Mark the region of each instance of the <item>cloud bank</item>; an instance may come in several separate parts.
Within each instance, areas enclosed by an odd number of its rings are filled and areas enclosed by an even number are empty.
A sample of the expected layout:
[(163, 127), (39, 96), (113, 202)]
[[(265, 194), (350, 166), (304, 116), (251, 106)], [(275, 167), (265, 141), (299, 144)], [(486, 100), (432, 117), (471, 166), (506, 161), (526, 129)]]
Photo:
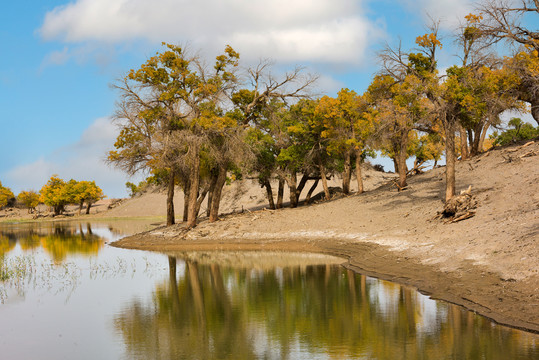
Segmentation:
[(127, 193), (124, 185), (128, 177), (122, 172), (109, 167), (104, 161), (107, 151), (112, 149), (112, 145), (118, 134), (116, 127), (112, 125), (109, 118), (100, 118), (88, 127), (77, 141), (71, 145), (58, 149), (45, 159), (43, 157), (31, 163), (18, 166), (8, 171), (4, 177), (11, 188), (16, 194), (23, 190), (38, 190), (47, 182), (51, 175), (57, 174), (65, 180), (73, 179), (78, 180), (95, 180), (97, 185), (101, 187), (106, 195), (110, 197), (125, 197)]
[(453, 30), (464, 20), (464, 16), (474, 11), (473, 1), (467, 0), (439, 0), (435, 1), (427, 0), (399, 0), (413, 12), (419, 13), (423, 18), (426, 25), (428, 25), (433, 21), (440, 21), (440, 28), (447, 30)]
[(73, 3), (58, 7), (47, 13), (39, 32), (44, 40), (59, 40), (66, 43), (77, 44), (94, 42), (116, 44), (129, 41), (144, 40), (156, 43), (163, 41), (174, 43), (189, 43), (213, 52), (221, 51), (226, 44), (230, 44), (248, 61), (262, 57), (287, 62), (315, 62), (343, 64), (360, 64), (370, 42), (381, 36), (381, 31), (375, 23), (368, 19), (362, 8), (362, 0), (298, 0), (294, 1), (276, 0), (272, 1), (252, 0), (200, 0), (196, 1), (178, 0), (78, 0)]

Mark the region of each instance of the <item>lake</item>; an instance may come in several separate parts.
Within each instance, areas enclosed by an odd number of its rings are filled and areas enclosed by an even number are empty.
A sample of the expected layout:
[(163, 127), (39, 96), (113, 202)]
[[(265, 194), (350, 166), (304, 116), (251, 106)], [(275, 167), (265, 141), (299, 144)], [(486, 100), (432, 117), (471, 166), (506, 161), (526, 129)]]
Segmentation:
[(205, 252), (165, 254), (115, 248), (107, 244), (124, 236), (151, 228), (150, 221), (81, 222), (52, 222), (17, 224), (0, 224), (0, 353), (2, 359), (339, 359), (539, 359), (539, 335), (499, 326), (458, 306), (430, 299), (411, 288), (354, 273), (341, 266), (342, 259), (316, 254), (265, 252)]

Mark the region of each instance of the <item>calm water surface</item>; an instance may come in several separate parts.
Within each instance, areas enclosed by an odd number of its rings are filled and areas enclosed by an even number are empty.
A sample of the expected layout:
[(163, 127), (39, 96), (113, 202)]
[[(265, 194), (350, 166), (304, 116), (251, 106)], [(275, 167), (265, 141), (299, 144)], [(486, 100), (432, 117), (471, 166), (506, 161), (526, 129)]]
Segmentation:
[(112, 248), (106, 244), (128, 234), (148, 229), (149, 222), (82, 223), (0, 224), (0, 258), (9, 278), (0, 282), (0, 359), (495, 359), (539, 359), (539, 336), (499, 326), (456, 306), (430, 299), (409, 288), (353, 273), (338, 265), (342, 260), (325, 256), (287, 253), (213, 253), (161, 254)]

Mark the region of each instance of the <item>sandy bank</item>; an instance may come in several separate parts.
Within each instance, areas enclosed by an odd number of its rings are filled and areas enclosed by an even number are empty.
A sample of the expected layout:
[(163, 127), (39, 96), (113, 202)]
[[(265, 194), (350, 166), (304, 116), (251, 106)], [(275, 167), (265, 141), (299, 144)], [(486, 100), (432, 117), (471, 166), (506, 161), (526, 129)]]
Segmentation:
[(467, 161), (459, 162), (457, 170), (457, 182), (459, 189), (466, 189), (470, 184), (478, 205), (475, 217), (456, 223), (446, 223), (432, 218), (441, 207), (444, 186), (443, 167), (412, 177), (407, 190), (399, 193), (389, 184), (363, 194), (314, 205), (276, 211), (263, 210), (228, 216), (215, 223), (203, 222), (193, 230), (186, 233), (181, 224), (168, 228), (162, 228), (120, 240), (115, 246), (162, 251), (217, 250), (271, 250), (320, 252), (344, 257), (349, 260), (349, 266), (362, 273), (412, 286), (433, 297), (456, 303), (503, 324), (539, 332), (539, 155), (539, 144), (536, 142), (525, 147), (517, 146), (492, 151)]

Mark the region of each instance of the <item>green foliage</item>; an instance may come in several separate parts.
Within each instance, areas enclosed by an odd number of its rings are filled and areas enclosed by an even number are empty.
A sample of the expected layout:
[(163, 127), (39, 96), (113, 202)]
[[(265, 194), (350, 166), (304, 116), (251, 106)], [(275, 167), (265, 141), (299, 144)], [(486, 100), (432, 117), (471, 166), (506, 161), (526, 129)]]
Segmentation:
[[(415, 70), (418, 74), (423, 75), (431, 71), (436, 67), (436, 63), (433, 64), (430, 58), (421, 53), (411, 53), (407, 56), (410, 63), (410, 70)], [(410, 74), (413, 72), (409, 71), (407, 72)]]
[(256, 157), (256, 158), (251, 167), (251, 171), (256, 172), (261, 182), (270, 178), (274, 171), (276, 166), (276, 152), (277, 152), (275, 140), (271, 135), (264, 132), (260, 129), (252, 127), (247, 130), (244, 140)]
[(131, 182), (126, 182), (125, 185), (127, 188), (129, 192), (129, 196), (132, 197), (136, 196), (136, 195), (141, 193), (147, 186), (147, 182), (144, 180), (140, 182), (139, 183), (138, 185)]
[(506, 145), (517, 142), (522, 140), (526, 140), (533, 139), (539, 137), (539, 127), (535, 127), (528, 123), (523, 122), (520, 118), (512, 118), (508, 124), (511, 128), (508, 129), (499, 134), (496, 132), (490, 135), (490, 138), (494, 140), (494, 145)]
[(431, 160), (438, 161), (440, 160), (443, 154), (444, 149), (444, 145), (443, 140), (439, 133), (430, 133), (428, 134), (424, 134), (412, 141), (412, 153), (420, 163)]
[(15, 197), (13, 193), (10, 188), (2, 186), (2, 184), (0, 181), (0, 208), (1, 208), (11, 203), (13, 203), (13, 201)]

